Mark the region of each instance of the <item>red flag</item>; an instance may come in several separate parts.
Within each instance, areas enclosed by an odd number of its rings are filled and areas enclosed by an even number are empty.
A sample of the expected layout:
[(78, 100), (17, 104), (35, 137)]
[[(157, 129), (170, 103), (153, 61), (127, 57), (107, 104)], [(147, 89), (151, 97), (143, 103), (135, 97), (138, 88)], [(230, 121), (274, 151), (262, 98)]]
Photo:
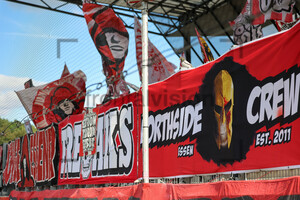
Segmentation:
[(129, 36), (127, 31), (121, 19), (117, 17), (112, 9), (108, 7), (96, 4), (84, 3), (83, 8), (84, 16), (86, 20), (90, 34), (96, 47), (102, 58), (103, 70), (106, 77), (107, 84), (109, 89), (108, 93), (115, 96), (119, 96), (119, 92), (122, 91), (124, 95), (129, 93), (129, 90), (122, 80), (122, 73), (124, 66), (128, 50)]
[(57, 123), (61, 121), (69, 115), (81, 113), (83, 109), (86, 91), (85, 88), (86, 75), (80, 70), (61, 78), (48, 84), (29, 88), (16, 92), (19, 98), (27, 112), (31, 117), (33, 121), (38, 129), (44, 128), (48, 126), (52, 123)]
[[(167, 78), (171, 75), (175, 73), (174, 69), (177, 67), (173, 64), (167, 61), (167, 60), (155, 46), (148, 39), (148, 53), (149, 63), (148, 68), (149, 84), (157, 82), (163, 80)], [(136, 55), (138, 68), (140, 76), (140, 80), (142, 80), (142, 43), (141, 30), (141, 26), (137, 18), (135, 16), (135, 23), (134, 27), (135, 31), (136, 51)]]
[(255, 17), (252, 23), (253, 25), (262, 24), (268, 19), (281, 21), (282, 22), (288, 23), (293, 21), (292, 13), (295, 2), (294, 0), (251, 0), (250, 3), (252, 4), (251, 15)]
[(62, 78), (70, 74), (70, 73), (66, 64), (65, 63), (64, 67), (61, 77)]
[(214, 59), (213, 55), (209, 47), (206, 42), (201, 36), (196, 28), (195, 29), (200, 45), (201, 45), (201, 51), (203, 55), (204, 59), (203, 58), (204, 62), (205, 63), (209, 61), (213, 61)]
[(261, 25), (252, 25), (251, 22), (251, 1), (253, 0), (247, 0), (247, 1), (242, 11), (234, 21), (230, 22), (231, 27), (232, 25), (233, 33), (233, 37), (234, 43), (238, 45), (263, 37), (262, 29)]

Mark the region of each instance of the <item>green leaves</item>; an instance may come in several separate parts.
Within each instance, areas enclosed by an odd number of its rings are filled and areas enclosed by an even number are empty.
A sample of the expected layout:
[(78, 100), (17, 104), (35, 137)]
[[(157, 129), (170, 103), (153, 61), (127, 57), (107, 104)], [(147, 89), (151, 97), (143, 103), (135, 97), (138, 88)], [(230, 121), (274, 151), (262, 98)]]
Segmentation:
[[(20, 137), (21, 137), (26, 134), (25, 125), (24, 127), (23, 123), (17, 120), (15, 120), (12, 122), (6, 119), (4, 119), (0, 118), (0, 145), (4, 143), (8, 143), (8, 142)], [(34, 128), (33, 126), (33, 132), (37, 131), (36, 130), (35, 126)], [(1, 134), (4, 132), (4, 135)]]

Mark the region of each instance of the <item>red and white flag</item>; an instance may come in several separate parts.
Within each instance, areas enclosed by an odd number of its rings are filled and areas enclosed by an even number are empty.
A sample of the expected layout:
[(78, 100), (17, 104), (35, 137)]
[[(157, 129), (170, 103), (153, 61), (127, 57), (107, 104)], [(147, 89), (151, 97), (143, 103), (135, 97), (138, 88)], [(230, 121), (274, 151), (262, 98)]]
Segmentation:
[(281, 22), (279, 21), (275, 21), (276, 27), (278, 31), (288, 30), (289, 29), (295, 25), (299, 20), (299, 18), (295, 19), (293, 20), (295, 21), (288, 23)]
[(201, 51), (203, 55), (204, 60), (203, 58), (204, 63), (208, 62), (209, 61), (213, 61), (214, 59), (213, 55), (209, 47), (206, 42), (201, 36), (196, 28), (195, 29), (198, 39), (199, 42), (201, 47)]
[(233, 33), (233, 37), (234, 43), (238, 45), (263, 37), (263, 34), (261, 25), (252, 25), (251, 20), (251, 1), (253, 0), (247, 0), (247, 1), (242, 11), (237, 17), (234, 21), (230, 22), (231, 27), (232, 25)]
[(270, 19), (271, 20), (275, 20), (280, 21), (285, 23), (289, 23), (293, 21), (293, 7), (295, 4), (295, 0), (252, 0), (250, 1), (251, 9), (251, 14), (254, 18), (252, 22), (253, 25), (263, 24), (266, 20)]
[(108, 95), (111, 96), (118, 97), (121, 90), (123, 94), (128, 94), (129, 90), (127, 86), (123, 80), (122, 75), (126, 57), (128, 52), (129, 35), (121, 19), (117, 17), (113, 10), (111, 8), (101, 5), (94, 4), (88, 3), (84, 3), (83, 6), (84, 17), (85, 17), (89, 32), (96, 47), (102, 58), (102, 63), (104, 75), (106, 76), (106, 80), (108, 87)]
[[(149, 84), (157, 82), (163, 80), (167, 78), (171, 75), (175, 73), (174, 69), (176, 69), (176, 66), (168, 61), (154, 45), (148, 39), (148, 56), (149, 60), (148, 71), (148, 76)], [(142, 80), (142, 42), (141, 29), (141, 25), (136, 17), (135, 18), (135, 23), (134, 27), (135, 31), (136, 51), (136, 55), (138, 68), (140, 76), (140, 80)]]
[(38, 129), (45, 128), (53, 123), (57, 123), (61, 121), (69, 115), (78, 114), (82, 112), (84, 108), (84, 104), (86, 91), (85, 87), (86, 77), (82, 71), (78, 70), (72, 74), (67, 75), (55, 81), (40, 86), (32, 87), (22, 90), (16, 92), (16, 93), (24, 107), (27, 112)]

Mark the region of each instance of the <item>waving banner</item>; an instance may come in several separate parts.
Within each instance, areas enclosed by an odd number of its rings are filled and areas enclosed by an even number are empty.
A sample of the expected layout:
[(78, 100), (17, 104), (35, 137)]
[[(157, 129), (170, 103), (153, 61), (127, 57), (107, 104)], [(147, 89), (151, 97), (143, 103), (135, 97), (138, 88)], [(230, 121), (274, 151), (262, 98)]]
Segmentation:
[(97, 107), (91, 113), (71, 116), (63, 121), (59, 125), (60, 148), (59, 173), (58, 184), (95, 184), (121, 182), (132, 182), (137, 179), (137, 158), (138, 130), (140, 129), (138, 125), (137, 111), (138, 107), (133, 105), (137, 105), (137, 93), (133, 93), (122, 98), (109, 101), (107, 104)]
[(57, 165), (56, 140), (56, 129), (54, 126), (50, 126), (50, 127), (44, 130), (37, 131), (35, 134), (26, 135), (11, 142), (7, 146), (7, 151), (6, 161), (5, 167), (3, 171), (3, 185), (14, 185), (19, 188), (30, 187), (49, 184), (56, 184), (56, 176), (55, 171)]
[(83, 8), (84, 16), (86, 20), (90, 34), (95, 45), (102, 58), (103, 70), (106, 80), (108, 86), (108, 90), (107, 97), (118, 97), (122, 91), (124, 95), (130, 92), (129, 91), (122, 75), (126, 57), (128, 52), (129, 35), (121, 19), (117, 17), (112, 8), (101, 5), (94, 4), (88, 3), (84, 3)]
[[(300, 109), (300, 66), (300, 23), (297, 23), (292, 29), (232, 50), (216, 60), (191, 70), (179, 72), (168, 79), (157, 84), (149, 85), (149, 117), (150, 177), (164, 177), (225, 172), (279, 167), (296, 165), (300, 165), (299, 149), (300, 139)], [(140, 164), (139, 177), (141, 177), (142, 165)], [(142, 156), (142, 150), (139, 155)]]
[(149, 184), (144, 184), (122, 187), (83, 188), (63, 190), (49, 190), (28, 192), (14, 191), (10, 192), (10, 199), (18, 200), (25, 199), (32, 199), (41, 200), (45, 199), (50, 200), (71, 199), (94, 200), (141, 200), (150, 200), (154, 199), (159, 200), (172, 199), (177, 200), (181, 199), (190, 200), (212, 200), (216, 199), (229, 200), (264, 200), (268, 199), (281, 200), (296, 200), (300, 199), (300, 187), (299, 183), (300, 179), (299, 177), (293, 177), (291, 178), (265, 181), (230, 181), (214, 183), (200, 184), (167, 184), (163, 183)]
[(32, 87), (16, 92), (25, 109), (38, 129), (45, 128), (49, 126), (53, 123), (57, 123), (61, 121), (66, 117), (73, 114), (78, 114), (82, 112), (84, 104), (86, 90), (85, 88), (86, 76), (80, 69), (72, 74), (69, 74), (65, 71), (67, 70), (66, 65), (61, 78), (55, 81), (40, 86)]
[[(156, 47), (148, 39), (148, 55), (149, 59), (148, 74), (149, 84), (157, 82), (165, 79), (175, 73), (174, 69), (176, 69), (176, 66), (168, 61)], [(140, 78), (141, 81), (142, 79), (142, 30), (141, 25), (136, 17), (135, 16), (134, 21), (135, 38), (136, 46), (136, 54), (137, 62)]]

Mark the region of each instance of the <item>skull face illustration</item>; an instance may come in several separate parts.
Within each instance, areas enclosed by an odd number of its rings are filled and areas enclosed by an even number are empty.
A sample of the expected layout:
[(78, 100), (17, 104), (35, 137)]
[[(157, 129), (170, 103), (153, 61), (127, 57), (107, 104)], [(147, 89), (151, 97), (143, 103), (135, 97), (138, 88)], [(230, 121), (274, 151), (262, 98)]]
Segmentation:
[(87, 179), (90, 175), (91, 170), (92, 166), (93, 155), (86, 155), (82, 157), (81, 158), (81, 172), (83, 179)]
[(221, 70), (217, 75), (214, 80), (214, 87), (215, 101), (214, 110), (215, 118), (217, 122), (218, 130), (216, 135), (215, 136), (216, 143), (219, 149), (228, 147), (227, 148), (229, 149), (230, 147), (232, 135), (232, 121), (234, 93), (233, 81), (230, 75), (227, 71), (223, 70)]

